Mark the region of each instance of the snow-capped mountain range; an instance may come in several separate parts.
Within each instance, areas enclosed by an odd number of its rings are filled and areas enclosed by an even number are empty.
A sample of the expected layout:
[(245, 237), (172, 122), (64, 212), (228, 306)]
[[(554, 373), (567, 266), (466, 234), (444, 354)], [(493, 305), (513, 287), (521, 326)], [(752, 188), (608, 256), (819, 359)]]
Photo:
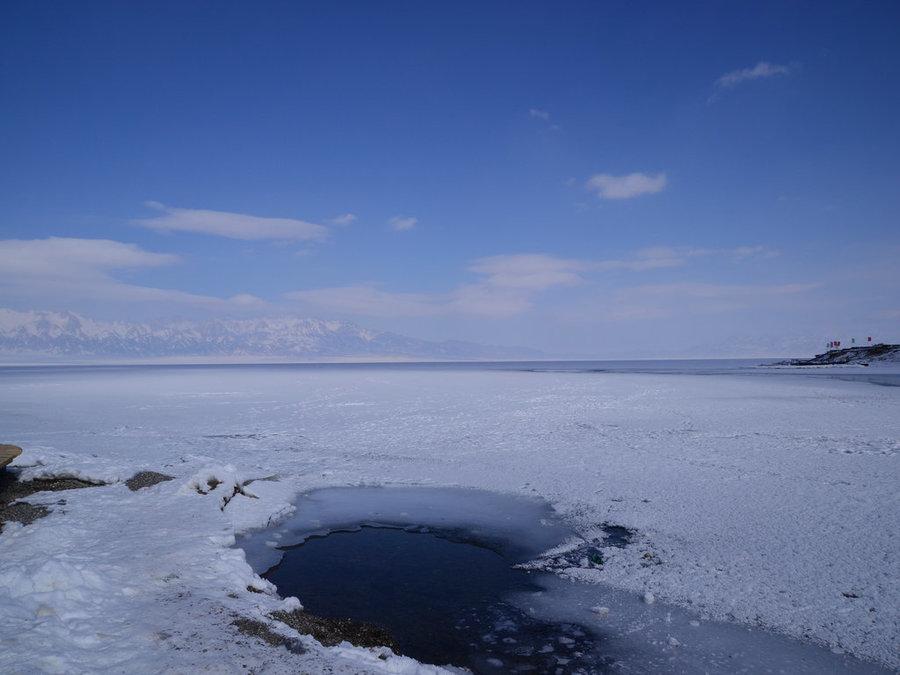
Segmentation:
[(458, 341), (433, 342), (392, 333), (366, 329), (349, 322), (291, 317), (241, 319), (181, 320), (157, 323), (113, 322), (99, 321), (69, 312), (0, 310), (0, 354), (15, 358), (144, 359), (204, 357), (259, 357), (268, 359), (361, 357), (453, 360), (534, 358), (538, 353), (527, 349), (488, 346)]

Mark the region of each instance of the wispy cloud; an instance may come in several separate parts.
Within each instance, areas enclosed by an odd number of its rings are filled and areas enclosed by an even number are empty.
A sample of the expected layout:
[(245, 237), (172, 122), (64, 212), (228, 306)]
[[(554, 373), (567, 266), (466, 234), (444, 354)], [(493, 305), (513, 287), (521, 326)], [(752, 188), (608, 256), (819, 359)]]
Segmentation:
[(441, 305), (435, 297), (425, 294), (388, 292), (380, 289), (374, 284), (358, 284), (354, 285), (294, 291), (284, 295), (286, 299), (312, 305), (335, 313), (393, 318), (400, 317), (416, 317), (433, 316), (443, 313)]
[(133, 220), (135, 224), (155, 230), (166, 232), (189, 232), (206, 234), (241, 240), (309, 240), (314, 241), (326, 239), (329, 230), (322, 225), (291, 218), (275, 218), (220, 211), (169, 207), (158, 202), (146, 202), (147, 206), (161, 212), (158, 216)]
[(741, 246), (728, 250), (737, 260), (742, 260), (754, 257), (773, 258), (780, 255), (780, 251), (759, 245), (754, 246)]
[(4, 271), (0, 278), (9, 279), (51, 275), (57, 277), (79, 277), (103, 275), (112, 270), (155, 267), (174, 264), (179, 261), (179, 256), (146, 251), (134, 244), (102, 239), (91, 239), (51, 237), (46, 239), (24, 240), (0, 240), (0, 266)]
[(348, 212), (335, 217), (330, 220), (331, 224), (339, 226), (345, 226), (353, 223), (358, 219), (357, 215)]
[(388, 223), (393, 231), (404, 231), (412, 229), (418, 224), (418, 219), (414, 217), (398, 215), (389, 219)]
[(580, 261), (539, 254), (512, 254), (476, 259), (468, 269), (480, 277), (475, 283), (464, 284), (447, 293), (408, 293), (384, 291), (374, 284), (366, 284), (295, 291), (287, 294), (285, 298), (339, 313), (384, 317), (414, 317), (462, 314), (496, 318), (513, 316), (529, 309), (536, 294), (555, 287), (575, 285), (583, 281), (577, 272), (589, 266)]
[[(450, 315), (468, 315), (489, 318), (507, 318), (530, 310), (541, 293), (555, 289), (589, 284), (592, 274), (619, 270), (636, 273), (682, 266), (694, 258), (715, 257), (730, 260), (765, 254), (770, 250), (760, 246), (745, 246), (729, 249), (715, 249), (659, 246), (640, 249), (631, 256), (619, 259), (593, 260), (566, 258), (544, 254), (505, 254), (476, 259), (466, 268), (478, 277), (472, 282), (463, 284), (445, 293), (416, 293), (387, 291), (372, 283), (294, 291), (284, 295), (288, 299), (336, 313), (383, 317), (416, 317)], [(705, 292), (701, 284), (684, 290), (695, 295)], [(661, 293), (664, 286), (645, 286)]]
[(559, 125), (552, 122), (552, 116), (548, 110), (537, 108), (530, 108), (528, 114), (530, 118), (544, 123), (543, 126), (551, 131), (556, 132), (562, 130)]
[(592, 268), (598, 270), (628, 270), (637, 272), (656, 269), (678, 267), (685, 265), (691, 259), (705, 257), (735, 261), (747, 260), (756, 257), (769, 258), (777, 256), (779, 252), (764, 246), (757, 245), (753, 246), (740, 246), (732, 248), (709, 248), (658, 246), (639, 249), (632, 257), (621, 259), (603, 260), (593, 264)]
[(684, 265), (688, 259), (698, 255), (698, 249), (665, 247), (661, 246), (647, 248), (639, 250), (632, 256), (624, 259), (614, 259), (598, 261), (593, 264), (593, 268), (601, 271), (612, 270), (626, 270), (636, 272), (664, 268), (678, 267)]
[(717, 79), (715, 85), (720, 88), (731, 88), (748, 81), (790, 75), (794, 67), (786, 65), (775, 64), (765, 61), (761, 61), (752, 67), (735, 70), (724, 74)]
[(509, 288), (535, 290), (542, 290), (556, 286), (563, 286), (581, 283), (580, 272), (588, 268), (589, 264), (579, 260), (562, 258), (541, 254), (511, 254), (481, 258), (473, 262), (469, 269), (485, 277), (484, 283), (500, 288)]
[(116, 273), (128, 273), (136, 270), (170, 265), (181, 261), (177, 255), (147, 251), (133, 244), (103, 239), (55, 238), (28, 240), (0, 240), (0, 268), (5, 271), (0, 277), (0, 288), (7, 297), (40, 300), (44, 303), (64, 300), (81, 301), (148, 302), (201, 306), (213, 309), (244, 308), (263, 305), (263, 301), (248, 294), (242, 294), (226, 299), (190, 293), (178, 290), (136, 285), (116, 278)]
[(642, 195), (658, 193), (665, 189), (667, 182), (666, 173), (648, 174), (637, 172), (618, 176), (604, 173), (591, 176), (586, 183), (587, 190), (596, 194), (603, 199), (621, 200), (634, 198)]
[(461, 286), (453, 291), (446, 306), (449, 313), (481, 317), (487, 319), (505, 319), (521, 314), (531, 309), (533, 305), (534, 291), (499, 287), (489, 284), (481, 283)]
[(688, 315), (730, 312), (765, 303), (770, 306), (780, 300), (788, 300), (821, 287), (819, 283), (799, 283), (775, 285), (755, 284), (741, 285), (687, 282), (664, 284), (649, 284), (621, 289), (614, 294), (612, 305), (608, 313), (608, 318), (622, 320), (663, 318), (678, 315)]

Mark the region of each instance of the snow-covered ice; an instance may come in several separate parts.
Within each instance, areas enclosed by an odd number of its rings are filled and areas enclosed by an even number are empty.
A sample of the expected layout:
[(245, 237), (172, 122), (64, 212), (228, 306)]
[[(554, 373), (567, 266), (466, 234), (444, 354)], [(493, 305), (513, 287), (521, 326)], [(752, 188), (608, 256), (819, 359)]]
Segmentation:
[[(412, 672), (426, 668), (409, 659), (343, 645), (327, 649), (277, 623), (272, 629), (302, 640), (307, 650), (298, 655), (240, 634), (231, 623), (240, 616), (262, 620), (285, 603), (250, 567), (234, 535), (282, 521), (294, 512), (297, 494), (320, 487), (381, 484), (474, 487), (544, 498), (582, 538), (602, 543), (604, 522), (629, 527), (637, 539), (625, 548), (603, 547), (604, 565), (565, 569), (567, 577), (655, 597), (653, 608), (678, 604), (691, 620), (717, 619), (774, 630), (898, 669), (900, 622), (897, 453), (900, 448), (900, 387), (777, 372), (761, 375), (537, 372), (441, 368), (272, 367), (11, 369), (0, 371), (0, 425), (4, 439), (26, 449), (16, 463), (24, 478), (68, 475), (108, 485), (28, 497), (53, 513), (27, 527), (7, 523), (0, 538), (0, 671), (171, 671), (191, 670), (281, 672), (309, 670)], [(121, 481), (144, 469), (168, 473), (177, 479), (132, 493)], [(690, 635), (672, 634), (684, 651), (691, 647)]]

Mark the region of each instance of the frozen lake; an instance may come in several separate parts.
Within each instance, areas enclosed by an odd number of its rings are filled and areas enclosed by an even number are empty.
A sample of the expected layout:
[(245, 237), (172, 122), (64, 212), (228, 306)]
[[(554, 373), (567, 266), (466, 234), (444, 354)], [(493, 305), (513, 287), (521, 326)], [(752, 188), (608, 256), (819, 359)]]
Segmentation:
[(883, 669), (772, 633), (714, 621), (700, 621), (683, 610), (600, 585), (565, 581), (541, 568), (541, 554), (575, 540), (577, 544), (562, 554), (568, 565), (583, 565), (582, 557), (592, 556), (586, 567), (602, 567), (603, 553), (631, 544), (616, 531), (593, 545), (586, 545), (540, 500), (469, 489), (364, 487), (315, 490), (300, 497), (295, 514), (275, 527), (258, 530), (238, 540), (253, 568), (278, 587), (280, 594), (302, 597), (306, 609), (316, 614), (377, 624), (391, 632), (402, 652), (425, 662), (465, 667), (479, 673), (526, 672), (781, 672), (817, 674), (825, 672), (876, 673)]
[[(634, 599), (634, 634), (656, 640), (678, 659), (699, 648), (691, 623), (753, 627), (817, 645), (833, 669), (854, 669), (845, 653), (894, 669), (899, 666), (897, 452), (900, 450), (900, 388), (891, 369), (758, 369), (753, 362), (0, 368), (0, 426), (4, 439), (26, 450), (17, 463), (23, 478), (67, 474), (111, 484), (29, 498), (54, 512), (29, 527), (8, 524), (0, 536), (0, 669), (220, 668), (272, 672), (329, 667), (337, 670), (421, 669), (413, 662), (350, 647), (326, 648), (306, 642), (306, 653), (296, 654), (235, 633), (234, 616), (268, 617), (283, 602), (234, 546), (235, 534), (281, 524), (293, 516), (298, 495), (326, 487), (389, 485), (480, 488), (508, 495), (540, 497), (581, 542), (601, 547), (603, 566), (585, 565), (563, 551), (543, 558), (556, 598), (574, 589), (612, 590)], [(566, 603), (528, 604), (559, 622), (580, 623), (593, 590), (580, 591)], [(169, 473), (175, 480), (133, 493), (120, 482), (142, 468)], [(627, 547), (603, 547), (605, 524), (628, 527), (635, 539)], [(640, 612), (671, 606), (672, 621), (690, 637), (644, 619)], [(608, 604), (610, 615), (629, 612), (629, 601)]]

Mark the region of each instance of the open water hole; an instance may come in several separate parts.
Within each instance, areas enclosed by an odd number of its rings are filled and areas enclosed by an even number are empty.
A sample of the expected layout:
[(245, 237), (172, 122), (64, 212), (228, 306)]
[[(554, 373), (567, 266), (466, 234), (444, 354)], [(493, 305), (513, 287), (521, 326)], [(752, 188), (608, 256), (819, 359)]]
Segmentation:
[(515, 567), (574, 537), (582, 543), (569, 552), (552, 556), (557, 566), (583, 567), (608, 546), (632, 546), (634, 533), (617, 525), (603, 524), (605, 539), (584, 543), (543, 501), (476, 490), (445, 488), (360, 488), (317, 489), (298, 498), (296, 514), (278, 526), (244, 535), (238, 542), (252, 567), (275, 584), (282, 596), (297, 596), (308, 612), (330, 618), (352, 619), (381, 626), (392, 634), (402, 653), (427, 663), (458, 666), (479, 673), (516, 672), (565, 673), (651, 673), (666, 672), (881, 673), (882, 667), (764, 630), (705, 619), (684, 609), (659, 603), (646, 604), (639, 595), (596, 584), (578, 583), (549, 572), (524, 570)]
[(542, 589), (531, 581), (532, 574), (512, 567), (512, 562), (496, 550), (432, 533), (384, 527), (364, 527), (354, 532), (336, 532), (323, 537), (313, 537), (294, 549), (289, 549), (281, 563), (265, 576), (279, 588), (280, 593), (301, 597), (306, 611), (332, 618), (352, 618), (385, 627), (395, 638), (403, 653), (426, 663), (462, 665), (477, 672), (518, 671), (554, 672), (558, 668), (591, 670), (600, 654), (594, 654), (596, 640), (584, 627), (569, 623), (552, 623), (539, 620), (504, 600), (514, 593), (535, 593)]

